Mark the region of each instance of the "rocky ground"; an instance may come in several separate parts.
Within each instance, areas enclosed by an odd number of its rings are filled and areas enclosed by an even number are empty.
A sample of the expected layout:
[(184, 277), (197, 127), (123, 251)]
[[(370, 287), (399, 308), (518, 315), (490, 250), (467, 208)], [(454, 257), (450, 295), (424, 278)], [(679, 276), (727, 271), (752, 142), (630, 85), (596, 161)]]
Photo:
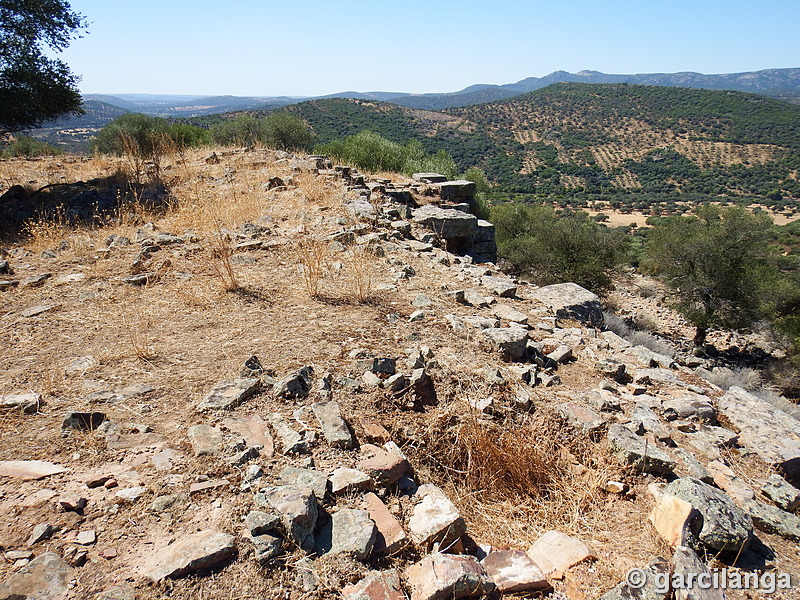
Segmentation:
[[(216, 154), (175, 157), (157, 170), (171, 198), (157, 211), (152, 206), (124, 160), (1, 162), (2, 181), (35, 189), (54, 183), (95, 182), (48, 188), (50, 205), (79, 193), (109, 203), (91, 226), (72, 226), (71, 203), (62, 218), (36, 221), (22, 243), (8, 237), (0, 264), (0, 513), (8, 516), (0, 524), (0, 598), (401, 598), (424, 599), (513, 596), (581, 599), (723, 597), (707, 590), (693, 596), (661, 584), (664, 574), (705, 573), (766, 576), (791, 575), (790, 589), (727, 591), (727, 598), (796, 598), (800, 575), (800, 489), (800, 423), (740, 387), (723, 391), (699, 376), (709, 364), (689, 355), (666, 356), (607, 331), (598, 298), (571, 283), (541, 288), (510, 278), (485, 259), (493, 252), (492, 227), (468, 215), (469, 185), (370, 178), (330, 165), (322, 158), (219, 150)], [(621, 289), (614, 303), (619, 312), (648, 309), (661, 323), (675, 319), (658, 308)], [(44, 200), (16, 189), (3, 206), (21, 212)], [(625, 574), (635, 568), (650, 576), (643, 590), (632, 591)], [(133, 200), (118, 211), (108, 193)]]

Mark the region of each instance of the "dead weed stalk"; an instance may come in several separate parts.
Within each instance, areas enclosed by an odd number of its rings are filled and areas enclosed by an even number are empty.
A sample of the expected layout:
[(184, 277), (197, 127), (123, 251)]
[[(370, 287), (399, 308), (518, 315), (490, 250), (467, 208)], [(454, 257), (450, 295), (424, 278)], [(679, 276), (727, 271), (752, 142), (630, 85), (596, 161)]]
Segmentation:
[(152, 326), (152, 322), (149, 317), (144, 316), (138, 306), (134, 306), (130, 314), (122, 313), (121, 318), (125, 334), (135, 357), (143, 361), (150, 361), (156, 358), (156, 353), (151, 345), (149, 332)]
[(328, 259), (328, 252), (327, 245), (322, 241), (317, 239), (310, 238), (301, 240), (299, 244), (299, 260), (298, 269), (301, 275), (306, 291), (311, 298), (318, 298), (320, 295), (320, 288), (321, 280), (325, 272), (326, 266)]
[(231, 260), (234, 250), (230, 243), (222, 232), (220, 227), (212, 235), (210, 239), (210, 263), (214, 272), (219, 279), (222, 285), (222, 289), (227, 292), (233, 292), (239, 290), (241, 286), (238, 281)]
[(35, 219), (26, 223), (23, 227), (23, 231), (28, 239), (28, 244), (34, 251), (39, 252), (54, 247), (60, 243), (65, 239), (72, 228), (63, 205), (58, 205), (51, 214), (41, 214)]
[(353, 295), (356, 302), (361, 303), (366, 303), (371, 299), (372, 293), (372, 266), (372, 260), (370, 252), (364, 247), (355, 247), (350, 251), (349, 273), (351, 277), (351, 283)]

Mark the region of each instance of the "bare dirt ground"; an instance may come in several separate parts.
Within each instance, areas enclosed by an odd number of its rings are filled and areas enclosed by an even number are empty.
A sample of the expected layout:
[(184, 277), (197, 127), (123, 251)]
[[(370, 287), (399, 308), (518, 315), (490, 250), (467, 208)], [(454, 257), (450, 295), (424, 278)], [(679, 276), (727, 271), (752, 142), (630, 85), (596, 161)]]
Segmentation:
[[(272, 151), (219, 152), (221, 163), (208, 165), (200, 154), (172, 158), (162, 172), (177, 202), (167, 212), (153, 213), (133, 204), (102, 227), (40, 223), (31, 237), (6, 240), (5, 246), (17, 280), (45, 273), (52, 275), (39, 286), (23, 285), (0, 292), (0, 394), (39, 391), (45, 402), (38, 413), (0, 412), (0, 460), (46, 460), (65, 466), (68, 472), (37, 481), (0, 480), (0, 548), (5, 552), (23, 549), (34, 525), (48, 521), (59, 528), (50, 539), (32, 548), (34, 554), (68, 551), (80, 531), (96, 530), (97, 543), (86, 546), (88, 561), (78, 568), (68, 598), (91, 598), (118, 585), (139, 599), (336, 598), (343, 583), (357, 580), (366, 567), (354, 562), (316, 561), (321, 584), (306, 591), (298, 580), (303, 555), (295, 549), (266, 569), (251, 559), (247, 542), (240, 541), (238, 557), (212, 570), (156, 585), (143, 581), (137, 569), (147, 556), (185, 534), (212, 527), (240, 537), (243, 517), (252, 507), (252, 491), (239, 490), (245, 466), (234, 467), (214, 457), (194, 457), (186, 431), (197, 423), (225, 426), (226, 419), (279, 412), (288, 419), (303, 402), (278, 399), (268, 392), (257, 394), (229, 414), (200, 414), (194, 407), (217, 381), (237, 377), (245, 360), (254, 355), (280, 378), (307, 364), (318, 375), (360, 377), (350, 353), (359, 348), (403, 361), (413, 348), (430, 347), (435, 361), (431, 368), (439, 402), (419, 413), (384, 390), (365, 388), (355, 392), (334, 383), (333, 394), (360, 441), (366, 440), (364, 423), (379, 422), (409, 457), (419, 481), (442, 485), (463, 515), (475, 542), (524, 550), (545, 531), (556, 528), (588, 541), (598, 558), (571, 571), (565, 580), (554, 582), (555, 592), (576, 600), (597, 598), (624, 578), (626, 571), (671, 551), (646, 521), (653, 501), (645, 489), (654, 478), (629, 472), (600, 444), (546, 417), (548, 406), (601, 384), (590, 360), (580, 360), (559, 369), (561, 386), (531, 390), (538, 410), (534, 415), (505, 410), (486, 427), (522, 432), (505, 462), (536, 460), (541, 467), (542, 492), (478, 485), (470, 473), (445, 464), (452, 451), (454, 425), (470, 413), (468, 402), (490, 396), (509, 406), (514, 390), (485, 376), (488, 368), (509, 368), (478, 336), (456, 337), (443, 316), (475, 314), (445, 292), (465, 287), (465, 276), (419, 253), (388, 243), (383, 256), (324, 247), (316, 297), (310, 297), (303, 246), (353, 223), (341, 207), (345, 192), (341, 182), (293, 168), (294, 160), (278, 160)], [(110, 176), (131, 166), (119, 159), (0, 161), (0, 178), (6, 189), (15, 184), (33, 186)], [(158, 277), (141, 287), (122, 279), (141, 271), (139, 243), (108, 248), (106, 240), (112, 234), (132, 239), (148, 221), (158, 230), (197, 240), (161, 247), (143, 266)], [(100, 410), (121, 427), (117, 435), (61, 430), (65, 412)], [(135, 504), (117, 504), (113, 488), (87, 488), (85, 481), (98, 474), (113, 475), (120, 487), (145, 486), (147, 494)], [(190, 485), (222, 478), (228, 483), (194, 494), (165, 513), (146, 510), (156, 496), (188, 490)], [(312, 451), (314, 467), (324, 472), (355, 464), (357, 453), (332, 449), (320, 442)], [(774, 568), (800, 574), (799, 547), (774, 536), (758, 534), (777, 553)], [(226, 235), (247, 221), (265, 226), (258, 248), (232, 250)], [(153, 391), (110, 403), (92, 403), (91, 393), (131, 387), (148, 385)], [(256, 460), (273, 480), (284, 466), (304, 466), (300, 459), (278, 453)], [(546, 314), (523, 287), (516, 298), (501, 301), (531, 315), (532, 323)], [(69, 494), (84, 495), (89, 501), (83, 515), (62, 511), (55, 500)], [(427, 294), (433, 302), (422, 321), (408, 322), (418, 294)], [(753, 482), (764, 478), (769, 469), (751, 456), (741, 463)], [(413, 550), (378, 564), (401, 569), (419, 555)], [(601, 490), (611, 478), (626, 482), (632, 489), (626, 496)], [(265, 190), (264, 185), (274, 175), (294, 182), (283, 189)], [(165, 469), (158, 467), (152, 458), (167, 449), (176, 451)], [(0, 563), (0, 581), (16, 570), (13, 559)], [(397, 277), (403, 267), (412, 267), (413, 276)], [(532, 337), (547, 338), (547, 331), (533, 329)], [(343, 497), (337, 504), (348, 507), (355, 499)]]

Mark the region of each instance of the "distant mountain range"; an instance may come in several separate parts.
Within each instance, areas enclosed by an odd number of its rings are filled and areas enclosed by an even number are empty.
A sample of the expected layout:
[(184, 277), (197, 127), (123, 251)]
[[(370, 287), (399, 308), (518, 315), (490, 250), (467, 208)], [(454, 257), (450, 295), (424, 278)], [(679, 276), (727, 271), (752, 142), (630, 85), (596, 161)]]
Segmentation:
[(382, 101), (412, 108), (435, 110), (473, 105), (508, 98), (561, 82), (594, 83), (618, 83), (753, 92), (800, 104), (800, 67), (728, 74), (707, 75), (696, 72), (636, 74), (609, 74), (587, 70), (576, 73), (557, 71), (543, 77), (530, 77), (517, 82), (503, 85), (480, 84), (472, 85), (460, 91), (449, 93), (411, 94), (400, 92), (344, 92), (318, 97), (256, 97), (216, 96), (212, 97), (139, 94), (106, 95), (88, 94), (84, 96), (86, 101), (97, 101), (130, 111), (166, 117), (191, 117), (242, 110), (269, 110), (312, 99), (329, 98), (347, 98)]
[(505, 192), (531, 194), (548, 198), (585, 198), (590, 195), (628, 194), (628, 200), (647, 203), (641, 195), (675, 203), (677, 197), (709, 198), (724, 195), (743, 197), (800, 198), (800, 183), (796, 174), (800, 166), (800, 105), (745, 92), (648, 85), (561, 82), (503, 100), (430, 112), (374, 100), (335, 98), (306, 101), (285, 108), (311, 125), (321, 145), (368, 129), (400, 144), (417, 139), (428, 152), (447, 151), (454, 159), (460, 172), (474, 166), (484, 170), (492, 183)]

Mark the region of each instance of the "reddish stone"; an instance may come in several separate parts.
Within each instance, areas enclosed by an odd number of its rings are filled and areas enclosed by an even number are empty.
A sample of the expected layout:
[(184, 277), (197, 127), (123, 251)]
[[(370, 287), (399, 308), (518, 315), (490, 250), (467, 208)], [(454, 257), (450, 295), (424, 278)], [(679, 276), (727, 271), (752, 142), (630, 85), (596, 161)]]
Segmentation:
[(342, 591), (343, 600), (405, 600), (406, 597), (401, 588), (399, 575), (393, 570), (382, 572), (372, 572), (356, 584), (346, 586)]
[(417, 563), (410, 566), (406, 571), (406, 578), (412, 589), (411, 600), (457, 600), (463, 598), (475, 598), (490, 594), (495, 589), (495, 585), (475, 558), (471, 556), (457, 556), (439, 553), (435, 553), (427, 556)]
[(390, 555), (400, 551), (407, 545), (408, 539), (404, 530), (400, 523), (392, 514), (381, 500), (373, 493), (368, 493), (363, 498), (362, 505), (368, 512), (370, 517), (375, 523), (378, 530), (378, 534), (375, 545), (374, 551), (380, 554)]
[(518, 550), (498, 550), (490, 553), (482, 562), (484, 568), (497, 587), (502, 592), (512, 592), (547, 589), (549, 585), (541, 569), (526, 553)]
[(405, 458), (397, 454), (372, 445), (363, 445), (362, 450), (366, 456), (359, 461), (357, 465), (358, 469), (366, 473), (376, 481), (384, 485), (391, 485), (397, 482), (405, 473), (408, 467), (408, 463)]

